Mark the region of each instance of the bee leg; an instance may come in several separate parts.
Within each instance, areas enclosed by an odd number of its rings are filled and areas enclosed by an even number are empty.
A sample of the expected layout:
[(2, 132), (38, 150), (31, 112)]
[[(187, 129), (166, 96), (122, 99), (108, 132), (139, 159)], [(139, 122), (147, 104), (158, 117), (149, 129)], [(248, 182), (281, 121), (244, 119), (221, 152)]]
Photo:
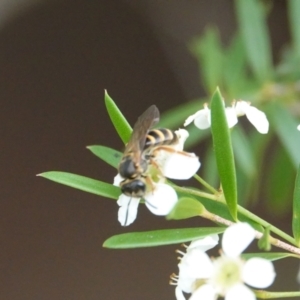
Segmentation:
[(145, 175), (144, 178), (145, 178), (146, 186), (148, 187), (149, 186), (151, 190), (151, 192), (153, 192), (155, 187), (154, 186), (153, 182), (150, 177)]
[(183, 151), (179, 150), (175, 150), (172, 146), (159, 146), (157, 147), (153, 150), (149, 156), (150, 157), (154, 157), (158, 154), (156, 153), (162, 150), (170, 153), (176, 153), (182, 155), (192, 157), (190, 156), (194, 156), (193, 154)]

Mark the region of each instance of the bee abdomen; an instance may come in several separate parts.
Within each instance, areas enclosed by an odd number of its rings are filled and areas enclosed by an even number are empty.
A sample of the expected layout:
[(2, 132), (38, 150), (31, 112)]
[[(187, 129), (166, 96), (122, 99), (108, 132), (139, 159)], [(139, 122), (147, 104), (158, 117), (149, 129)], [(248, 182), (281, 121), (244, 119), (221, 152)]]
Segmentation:
[(162, 129), (154, 129), (148, 132), (146, 139), (144, 150), (149, 149), (147, 148), (163, 145), (173, 145), (177, 143), (178, 139), (176, 135), (173, 131), (170, 130), (165, 128), (160, 128)]

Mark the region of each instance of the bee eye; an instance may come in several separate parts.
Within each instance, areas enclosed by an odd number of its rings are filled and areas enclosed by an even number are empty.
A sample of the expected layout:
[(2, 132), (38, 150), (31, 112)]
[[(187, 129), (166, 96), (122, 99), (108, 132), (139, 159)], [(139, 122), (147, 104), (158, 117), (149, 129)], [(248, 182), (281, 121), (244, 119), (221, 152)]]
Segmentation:
[(134, 163), (132, 159), (130, 157), (126, 157), (126, 158), (122, 163), (120, 166), (119, 172), (122, 177), (127, 178), (135, 178), (137, 174), (137, 168)]

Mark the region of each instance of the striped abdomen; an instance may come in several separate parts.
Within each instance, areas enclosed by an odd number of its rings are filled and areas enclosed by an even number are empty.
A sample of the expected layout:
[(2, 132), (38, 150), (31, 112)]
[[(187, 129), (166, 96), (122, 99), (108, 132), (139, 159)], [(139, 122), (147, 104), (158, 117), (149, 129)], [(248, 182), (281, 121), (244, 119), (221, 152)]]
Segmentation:
[(173, 131), (170, 130), (165, 128), (160, 128), (162, 129), (154, 129), (148, 132), (146, 139), (145, 145), (143, 150), (145, 150), (151, 147), (154, 147), (164, 145), (173, 145), (177, 143), (178, 139), (176, 135)]

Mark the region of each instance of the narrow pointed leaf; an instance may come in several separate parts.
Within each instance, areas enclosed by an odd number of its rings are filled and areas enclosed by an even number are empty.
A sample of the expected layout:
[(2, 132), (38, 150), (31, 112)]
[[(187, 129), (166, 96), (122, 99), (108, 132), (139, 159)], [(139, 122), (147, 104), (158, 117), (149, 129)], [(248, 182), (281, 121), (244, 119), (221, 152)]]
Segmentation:
[(293, 233), (297, 246), (300, 247), (300, 164), (299, 166), (296, 178), (294, 191), (293, 202), (293, 218), (292, 223)]
[(284, 148), (285, 148), (291, 159), (296, 170), (300, 162), (300, 137), (299, 132), (297, 128), (298, 123), (290, 113), (285, 107), (278, 103), (272, 103), (269, 107), (270, 112), (268, 115), (270, 119), (271, 125), (275, 130)]
[(294, 182), (296, 173), (293, 167), (293, 165), (285, 149), (281, 147), (278, 147), (268, 160), (269, 165), (266, 168), (266, 174), (268, 174), (264, 181), (265, 188), (264, 189), (264, 193), (266, 200), (266, 204), (270, 207), (272, 207), (272, 214), (275, 215), (282, 216), (290, 213), (291, 205), (291, 200), (293, 196)]
[(77, 189), (94, 194), (105, 197), (113, 199), (118, 199), (120, 193), (120, 189), (114, 185), (86, 177), (79, 175), (65, 172), (55, 171), (51, 171), (49, 172), (45, 172), (37, 175), (58, 183)]
[(272, 57), (269, 34), (266, 21), (266, 12), (265, 12), (261, 2), (257, 0), (236, 0), (235, 3), (240, 31), (244, 40), (247, 55), (250, 66), (256, 78), (261, 82), (263, 82), (269, 78), (272, 70)]
[(218, 234), (223, 232), (226, 229), (222, 227), (215, 227), (205, 228), (193, 228), (175, 229), (155, 230), (157, 231), (138, 232), (126, 233), (118, 235), (113, 236), (109, 238), (104, 242), (103, 247), (110, 248), (121, 249), (136, 248), (147, 247), (160, 246), (174, 244), (178, 244), (198, 239), (213, 234)]
[(167, 219), (175, 219), (173, 220), (185, 219), (197, 216), (200, 216), (204, 209), (205, 209), (203, 205), (198, 201), (192, 198), (185, 197), (181, 198), (180, 198), (172, 210), (167, 217)]
[(244, 44), (241, 35), (237, 34), (232, 40), (225, 57), (225, 62), (223, 70), (224, 82), (226, 89), (229, 93), (228, 98), (233, 98), (242, 91), (244, 86), (244, 82), (249, 80), (246, 76), (246, 54)]
[(256, 167), (255, 169), (256, 164), (249, 141), (245, 136), (245, 135), (242, 129), (238, 126), (236, 126), (232, 131), (232, 143), (234, 151), (237, 164), (248, 178), (253, 178), (256, 174)]
[(190, 47), (191, 51), (197, 59), (199, 63), (200, 67), (200, 71), (202, 75), (205, 87), (210, 95), (214, 90), (217, 85), (222, 83), (222, 78), (224, 55), (220, 40), (219, 31), (215, 28), (209, 27), (201, 38), (197, 38), (191, 43)]
[(213, 139), (213, 144), (216, 157), (218, 171), (220, 178), (224, 195), (230, 212), (234, 220), (237, 220), (237, 185), (234, 159), (232, 147), (230, 134), (224, 108), (224, 103), (221, 95), (219, 89), (217, 89), (212, 98), (211, 105), (211, 127)]
[(105, 93), (105, 103), (108, 113), (113, 124), (118, 134), (124, 143), (125, 144), (128, 142), (132, 132), (132, 128), (115, 103), (108, 94), (106, 90)]
[(300, 17), (299, 19), (300, 11), (300, 1), (298, 0), (290, 0), (288, 1), (287, 2), (288, 10), (288, 14), (289, 18), (288, 19), (290, 23), (290, 27), (292, 39), (293, 49), (296, 55), (300, 56)]
[(116, 168), (118, 167), (120, 160), (122, 156), (122, 153), (116, 150), (112, 149), (108, 147), (98, 145), (94, 145), (92, 146), (88, 146), (87, 149), (88, 149), (94, 154), (101, 159), (110, 165)]
[(258, 241), (258, 248), (264, 251), (269, 251), (271, 250), (270, 235), (270, 228), (268, 227), (266, 227), (263, 233), (263, 235)]

